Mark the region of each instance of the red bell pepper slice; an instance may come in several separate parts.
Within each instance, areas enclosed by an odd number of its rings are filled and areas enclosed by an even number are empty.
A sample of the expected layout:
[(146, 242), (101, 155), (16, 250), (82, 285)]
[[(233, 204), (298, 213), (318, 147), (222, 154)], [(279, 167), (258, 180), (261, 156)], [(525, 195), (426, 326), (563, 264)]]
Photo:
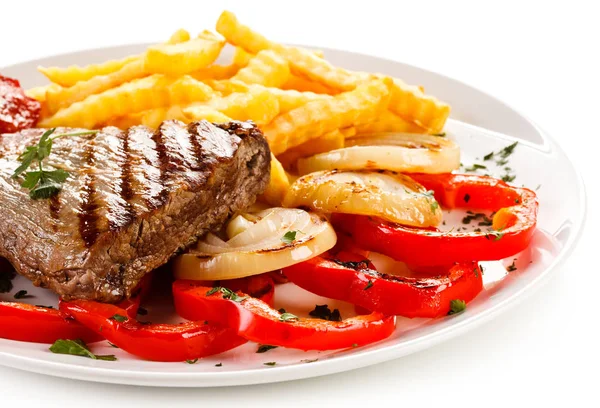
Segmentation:
[[(47, 307), (11, 302), (0, 302), (0, 338), (27, 342), (52, 344), (59, 339), (80, 339), (87, 343), (95, 342), (103, 340), (102, 336), (89, 329), (61, 311)], [(149, 289), (151, 278), (148, 274), (141, 282), (133, 297), (120, 303), (120, 307), (125, 310), (125, 315), (135, 319), (141, 301)]]
[(368, 310), (380, 312), (387, 315), (399, 315), (407, 317), (438, 317), (448, 314), (451, 301), (457, 299), (469, 302), (483, 289), (481, 270), (476, 262), (461, 263), (444, 270), (441, 276), (422, 278), (405, 277), (379, 273), (368, 260), (359, 255), (340, 253), (334, 258), (319, 256), (298, 264), (285, 268), (284, 272), (290, 281), (311, 292), (321, 296), (346, 301)]
[(173, 291), (176, 309), (179, 315), (190, 320), (206, 319), (210, 322), (230, 327), (239, 335), (249, 340), (264, 344), (307, 350), (325, 350), (345, 348), (364, 345), (387, 338), (393, 333), (395, 326), (395, 318), (378, 313), (350, 318), (340, 322), (290, 317), (273, 309), (261, 300), (245, 296), (242, 292), (230, 292), (226, 296), (222, 291), (187, 280), (176, 280), (173, 285)]
[(129, 353), (148, 360), (170, 362), (191, 360), (216, 354), (223, 352), (243, 344), (245, 340), (237, 336), (232, 329), (210, 325), (203, 322), (188, 322), (180, 324), (153, 324), (145, 325), (132, 318), (124, 319), (118, 316), (126, 316), (126, 311), (118, 306), (91, 301), (76, 300), (68, 302), (61, 302), (60, 309), (74, 318), (80, 323)]
[(435, 199), (448, 208), (470, 208), (497, 212), (493, 215), (492, 231), (471, 232), (446, 232), (435, 229), (421, 229), (399, 225), (371, 217), (341, 214), (334, 214), (332, 222), (336, 228), (351, 235), (357, 245), (363, 248), (381, 253), (412, 265), (450, 265), (456, 262), (499, 260), (513, 255), (527, 248), (535, 231), (538, 205), (535, 193), (528, 189), (511, 186), (500, 180), (486, 176), (451, 174), (414, 174), (410, 176), (428, 189), (434, 190)]
[(102, 340), (102, 337), (87, 328), (56, 309), (13, 302), (0, 302), (0, 338), (21, 341), (52, 344), (59, 339), (81, 339), (87, 343)]

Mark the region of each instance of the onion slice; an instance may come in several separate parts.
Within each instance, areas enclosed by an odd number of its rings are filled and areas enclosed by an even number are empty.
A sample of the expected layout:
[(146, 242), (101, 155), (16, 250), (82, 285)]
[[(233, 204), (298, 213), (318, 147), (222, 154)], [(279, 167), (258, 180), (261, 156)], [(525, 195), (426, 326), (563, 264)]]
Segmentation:
[(330, 249), (335, 245), (337, 239), (334, 229), (324, 217), (299, 209), (271, 208), (254, 213), (238, 215), (230, 221), (226, 229), (229, 240), (223, 240), (210, 232), (194, 249), (175, 258), (173, 265), (174, 276), (179, 279), (206, 280), (220, 280), (240, 278), (276, 270), (310, 259)]
[(309, 208), (326, 213), (343, 213), (376, 216), (386, 220), (404, 225), (419, 227), (432, 227), (440, 224), (442, 217), (442, 210), (433, 195), (433, 191), (428, 191), (421, 185), (408, 176), (388, 171), (325, 171), (308, 174), (302, 177), (292, 184), (282, 204), (287, 207), (302, 207)]
[(351, 170), (378, 169), (409, 173), (429, 173), (434, 174), (451, 172), (460, 167), (460, 148), (455, 142), (447, 138), (424, 134), (394, 133), (379, 133), (366, 135), (346, 140), (346, 147), (319, 154), (306, 158), (299, 159), (297, 164), (298, 170), (301, 175), (324, 170)]

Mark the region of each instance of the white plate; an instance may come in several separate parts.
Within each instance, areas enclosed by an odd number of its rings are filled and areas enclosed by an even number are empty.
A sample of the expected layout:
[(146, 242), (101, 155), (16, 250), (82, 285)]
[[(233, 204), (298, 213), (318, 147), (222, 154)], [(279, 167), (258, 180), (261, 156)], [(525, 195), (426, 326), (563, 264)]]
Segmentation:
[[(461, 145), (465, 165), (493, 150), (497, 150), (518, 139), (519, 144), (509, 163), (518, 176), (513, 183), (533, 188), (540, 186), (538, 193), (540, 201), (539, 228), (530, 249), (517, 256), (517, 271), (507, 274), (504, 267), (513, 260), (489, 264), (484, 275), (486, 290), (475, 299), (464, 314), (435, 320), (398, 318), (396, 331), (388, 340), (366, 347), (328, 352), (305, 352), (280, 348), (257, 355), (255, 344), (249, 344), (220, 355), (204, 359), (193, 365), (182, 363), (158, 363), (138, 360), (103, 342), (92, 346), (94, 351), (119, 355), (119, 361), (107, 362), (49, 353), (47, 345), (42, 345), (0, 340), (0, 364), (30, 371), (69, 378), (112, 383), (154, 386), (187, 386), (200, 387), (236, 385), (275, 382), (323, 375), (349, 370), (393, 359), (424, 349), (475, 327), (516, 303), (537, 288), (571, 251), (581, 232), (585, 211), (585, 198), (582, 180), (565, 154), (551, 138), (525, 117), (493, 97), (452, 79), (408, 65), (373, 57), (337, 50), (325, 50), (326, 57), (335, 64), (351, 69), (385, 73), (402, 78), (409, 83), (423, 85), (427, 91), (452, 105), (452, 119), (445, 128)], [(38, 65), (52, 66), (83, 65), (140, 52), (144, 49), (143, 45), (126, 46), (86, 51), (46, 58), (0, 69), (1, 74), (20, 79), (25, 88), (45, 84), (44, 78), (35, 70)], [(351, 312), (349, 305), (318, 298), (289, 284), (278, 287), (276, 302), (301, 315), (317, 303), (326, 303), (340, 308), (343, 316)], [(28, 300), (35, 304), (55, 304), (56, 298), (45, 290), (34, 288), (24, 279), (18, 277), (14, 282), (15, 290), (26, 289), (36, 297)], [(153, 306), (151, 312), (165, 319), (173, 318), (167, 300), (163, 305)], [(460, 213), (455, 211), (446, 218), (460, 224)], [(0, 300), (12, 300), (12, 294), (0, 294)], [(271, 367), (262, 363), (276, 361), (278, 365)], [(499, 174), (500, 169), (491, 169), (492, 174)], [(317, 359), (315, 363), (302, 362)]]

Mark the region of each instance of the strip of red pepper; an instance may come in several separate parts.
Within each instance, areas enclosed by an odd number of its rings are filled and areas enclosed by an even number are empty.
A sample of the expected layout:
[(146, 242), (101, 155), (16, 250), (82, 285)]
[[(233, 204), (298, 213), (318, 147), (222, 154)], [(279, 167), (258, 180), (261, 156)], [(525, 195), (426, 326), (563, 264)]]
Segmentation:
[(205, 319), (211, 322), (229, 327), (242, 337), (259, 343), (305, 350), (328, 350), (360, 346), (387, 338), (394, 332), (395, 320), (393, 316), (385, 316), (377, 312), (364, 316), (359, 316), (347, 319), (340, 322), (300, 318), (284, 313), (280, 313), (258, 299), (247, 297), (243, 292), (227, 292), (230, 296), (225, 296), (221, 290), (201, 285), (194, 281), (179, 280), (174, 282), (173, 289), (176, 310), (180, 316), (192, 320)]
[[(180, 324), (144, 324), (139, 322), (133, 317), (126, 318), (126, 312), (117, 306), (90, 301), (75, 300), (70, 302), (60, 302), (60, 310), (76, 319), (80, 323), (125, 351), (144, 359), (156, 361), (179, 361), (192, 360), (220, 353), (236, 347), (247, 342), (244, 338), (237, 336), (236, 331), (223, 326), (217, 326), (206, 323), (206, 319), (193, 319), (198, 321), (188, 322)], [(228, 281), (232, 286), (246, 290), (268, 303), (272, 303), (274, 291), (274, 281), (267, 275), (259, 275), (246, 278)]]
[(284, 269), (284, 273), (290, 281), (311, 292), (321, 296), (349, 302), (371, 311), (376, 311), (389, 315), (400, 315), (406, 317), (438, 317), (448, 314), (451, 301), (457, 299), (469, 302), (483, 289), (482, 274), (476, 262), (461, 263), (448, 268), (443, 268), (443, 275), (424, 278), (414, 278), (378, 273), (370, 262), (360, 255), (343, 252), (334, 257), (320, 256)]
[[(89, 329), (64, 313), (52, 308), (12, 302), (0, 302), (0, 338), (29, 342), (51, 344), (60, 339), (80, 339), (87, 343), (104, 340), (102, 336)], [(136, 294), (131, 298), (120, 303), (120, 307), (128, 317), (135, 318), (142, 298), (148, 290), (150, 285), (151, 275), (147, 275), (141, 282)]]
[(386, 222), (372, 217), (341, 214), (334, 214), (332, 222), (336, 228), (351, 235), (354, 241), (359, 247), (381, 253), (412, 265), (449, 265), (458, 262), (497, 260), (511, 256), (527, 248), (535, 230), (537, 216), (538, 204), (535, 193), (528, 189), (511, 186), (496, 178), (474, 175), (446, 174), (412, 174), (411, 177), (428, 189), (433, 190), (436, 200), (443, 206), (449, 208), (469, 208), (496, 212), (494, 216), (490, 231), (445, 232), (434, 229), (419, 229)]

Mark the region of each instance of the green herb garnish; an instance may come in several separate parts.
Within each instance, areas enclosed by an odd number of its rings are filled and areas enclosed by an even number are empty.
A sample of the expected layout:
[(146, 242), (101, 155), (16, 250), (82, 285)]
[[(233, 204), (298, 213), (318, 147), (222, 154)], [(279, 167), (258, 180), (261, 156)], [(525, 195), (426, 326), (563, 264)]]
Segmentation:
[(97, 355), (91, 352), (85, 343), (81, 340), (65, 340), (59, 339), (48, 349), (52, 352), (58, 354), (63, 354), (79, 356), (90, 358), (96, 360), (115, 361), (118, 359), (113, 355)]
[(475, 172), (480, 169), (486, 169), (488, 168), (484, 165), (479, 164), (475, 163), (470, 167), (465, 169), (466, 172)]
[(187, 359), (185, 362), (188, 364), (196, 364), (194, 363), (198, 362), (199, 359), (198, 358), (191, 360)]
[(373, 286), (373, 282), (369, 280), (367, 284), (364, 288), (364, 290), (368, 290), (369, 289)]
[(332, 312), (327, 305), (316, 305), (314, 310), (312, 310), (308, 315), (321, 319), (331, 321), (342, 321), (341, 315), (338, 309), (334, 309)]
[(289, 231), (285, 233), (281, 239), (285, 244), (289, 244), (293, 243), (296, 239), (296, 234), (297, 236), (298, 231)]
[(280, 321), (284, 322), (295, 321), (299, 320), (299, 317), (291, 313), (286, 312), (282, 314), (281, 314), (279, 318)]
[(358, 271), (358, 270), (369, 269), (369, 260), (353, 261), (343, 261), (336, 259), (332, 259), (332, 261), (339, 265), (344, 266), (344, 267)]
[(129, 319), (127, 316), (123, 316), (118, 314), (114, 314), (110, 319), (122, 323), (128, 321)]
[(513, 261), (507, 268), (506, 266), (506, 270), (509, 272), (512, 272), (517, 270), (517, 268), (515, 264), (515, 260), (513, 260)]
[(243, 301), (247, 299), (247, 297), (245, 296), (239, 296), (233, 291), (224, 287), (214, 287), (206, 293), (206, 296), (210, 296), (219, 291), (221, 292), (224, 299), (233, 300), (231, 301), (238, 302), (238, 303)]
[(447, 315), (451, 315), (460, 313), (466, 310), (466, 302), (460, 299), (450, 300), (450, 310)]
[(16, 299), (20, 299), (32, 297), (34, 296), (28, 295), (28, 292), (25, 290), (19, 290), (19, 291), (15, 293), (14, 298)]
[(276, 362), (266, 362), (262, 364), (265, 364), (263, 365), (270, 366), (275, 366), (276, 364)]
[[(30, 190), (30, 197), (33, 199), (44, 199), (49, 198), (58, 193), (62, 188), (61, 184), (65, 182), (69, 176), (69, 173), (62, 169), (52, 170), (46, 170), (43, 166), (43, 162), (51, 153), (54, 140), (64, 137), (80, 136), (96, 134), (99, 131), (88, 131), (58, 134), (51, 137), (54, 133), (56, 129), (52, 128), (43, 133), (37, 145), (33, 146), (28, 146), (22, 154), (17, 159), (22, 163), (12, 174), (12, 178), (17, 178), (24, 172), (26, 178), (22, 181), (21, 186)], [(26, 171), (36, 161), (39, 169), (35, 171)]]
[(266, 345), (260, 344), (256, 352), (257, 353), (264, 353), (270, 350), (277, 348), (279, 346)]

